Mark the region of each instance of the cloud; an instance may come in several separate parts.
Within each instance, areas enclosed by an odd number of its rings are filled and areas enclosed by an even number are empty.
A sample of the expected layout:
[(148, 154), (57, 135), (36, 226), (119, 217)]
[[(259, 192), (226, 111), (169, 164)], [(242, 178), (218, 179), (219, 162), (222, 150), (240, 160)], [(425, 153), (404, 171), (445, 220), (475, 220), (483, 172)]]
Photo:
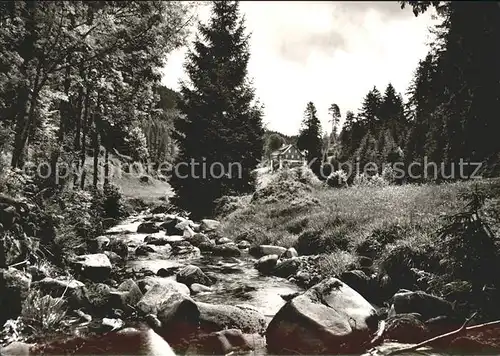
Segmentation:
[[(324, 129), (330, 129), (328, 107), (333, 102), (339, 104), (343, 118), (347, 110), (355, 111), (360, 107), (363, 97), (375, 84), (382, 92), (390, 81), (399, 92), (405, 93), (419, 60), (427, 53), (426, 43), (428, 35), (427, 27), (431, 24), (430, 13), (415, 18), (410, 9), (401, 10), (398, 2), (240, 2), (241, 13), (245, 16), (247, 30), (252, 33), (250, 41), (251, 56), (248, 69), (249, 75), (253, 78), (256, 94), (265, 105), (264, 118), (269, 128), (291, 135), (298, 132), (307, 101), (314, 101)], [(176, 89), (179, 78), (186, 78), (182, 68), (185, 48), (172, 53), (164, 70), (163, 84)]]

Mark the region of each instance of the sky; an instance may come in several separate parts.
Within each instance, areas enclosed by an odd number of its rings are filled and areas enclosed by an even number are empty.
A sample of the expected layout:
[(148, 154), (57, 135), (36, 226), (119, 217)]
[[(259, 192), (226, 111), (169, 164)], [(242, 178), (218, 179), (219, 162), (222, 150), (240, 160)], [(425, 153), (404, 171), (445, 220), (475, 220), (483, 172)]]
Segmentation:
[[(356, 1), (348, 2), (282, 1), (278, 2), (268, 1), (256, 2), (243, 0), (240, 4), (240, 12), (244, 15), (247, 31), (251, 33), (250, 44), (250, 60), (248, 66), (249, 77), (253, 80), (257, 98), (264, 104), (264, 122), (267, 128), (288, 135), (298, 134), (306, 105), (311, 100), (315, 105), (324, 131), (331, 131), (328, 110), (331, 103), (336, 103), (340, 108), (343, 119), (347, 110), (356, 112), (361, 106), (363, 98), (375, 84), (382, 93), (390, 81), (404, 97), (419, 61), (425, 57), (431, 37), (428, 29), (434, 22), (429, 12), (416, 18), (408, 7), (402, 11), (398, 2), (366, 2)], [(180, 80), (187, 79), (183, 69), (187, 47), (171, 52), (163, 72), (162, 84), (178, 91)], [(210, 7), (202, 3), (196, 12), (200, 21), (206, 22), (210, 15)]]

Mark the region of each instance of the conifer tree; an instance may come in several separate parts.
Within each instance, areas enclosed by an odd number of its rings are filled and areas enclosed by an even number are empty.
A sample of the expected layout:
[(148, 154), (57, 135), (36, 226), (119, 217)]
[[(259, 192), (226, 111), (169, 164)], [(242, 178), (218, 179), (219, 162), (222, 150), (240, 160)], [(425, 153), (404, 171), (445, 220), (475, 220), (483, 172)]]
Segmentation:
[(313, 102), (309, 102), (305, 111), (301, 129), (299, 135), (297, 144), (299, 149), (307, 151), (307, 160), (313, 172), (319, 176), (320, 172), (322, 151), (322, 141), (321, 124), (317, 116), (317, 111)]

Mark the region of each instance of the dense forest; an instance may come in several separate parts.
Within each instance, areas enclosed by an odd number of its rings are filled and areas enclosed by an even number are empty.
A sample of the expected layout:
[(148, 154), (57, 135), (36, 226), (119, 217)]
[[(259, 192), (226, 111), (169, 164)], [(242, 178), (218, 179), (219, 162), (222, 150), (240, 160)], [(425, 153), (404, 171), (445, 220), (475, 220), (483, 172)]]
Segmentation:
[(103, 153), (107, 162), (110, 153), (133, 160), (159, 162), (171, 160), (174, 150), (171, 134), (174, 119), (180, 114), (176, 108), (177, 94), (161, 86), (161, 69), (167, 54), (185, 43), (192, 19), (190, 3), (180, 2), (31, 2), (17, 1), (0, 3), (0, 40), (2, 51), (0, 62), (0, 148), (3, 165), (23, 169), (26, 162), (50, 162), (49, 180), (53, 185), (58, 164), (64, 163), (76, 170), (72, 185), (84, 187), (85, 181), (85, 162), (88, 156), (93, 156), (93, 186), (103, 182), (97, 174), (98, 157)]
[[(402, 96), (390, 82), (383, 90), (374, 86), (365, 96), (358, 111), (347, 111), (339, 137), (336, 132), (338, 121), (338, 108), (335, 103), (330, 110), (333, 129), (323, 127), (323, 137), (319, 130), (302, 149), (322, 143), (322, 154), (316, 153), (317, 158), (325, 160), (327, 156), (334, 165), (343, 162), (357, 162), (362, 166), (370, 162), (376, 163), (380, 174), (384, 163), (402, 162), (407, 167), (413, 162), (434, 162), (445, 167), (444, 175), (448, 174), (453, 163), (465, 162), (480, 163), (484, 174), (497, 174), (498, 155), (500, 148), (496, 135), (500, 126), (497, 116), (500, 111), (500, 70), (497, 64), (500, 59), (500, 53), (497, 49), (500, 38), (500, 8), (497, 2), (478, 3), (470, 2), (443, 2), (409, 1), (400, 3), (403, 8), (410, 5), (416, 17), (431, 7), (435, 9), (440, 22), (432, 31), (435, 39), (431, 45), (427, 56), (420, 61), (408, 91), (408, 100), (404, 101)], [(441, 180), (430, 174), (424, 179), (423, 171), (417, 172), (418, 168), (414, 168), (413, 175), (421, 176), (423, 180)], [(472, 164), (464, 170), (465, 176), (471, 175), (476, 168)], [(310, 108), (309, 103), (303, 125), (308, 125)]]

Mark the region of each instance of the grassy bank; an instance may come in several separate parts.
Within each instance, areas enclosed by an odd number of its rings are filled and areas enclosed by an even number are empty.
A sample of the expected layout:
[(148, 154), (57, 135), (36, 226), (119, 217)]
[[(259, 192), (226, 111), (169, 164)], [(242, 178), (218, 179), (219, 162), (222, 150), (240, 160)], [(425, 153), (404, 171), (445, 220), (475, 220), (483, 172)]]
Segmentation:
[[(321, 254), (319, 269), (323, 275), (338, 275), (355, 265), (361, 255), (372, 258), (378, 275), (388, 275), (402, 279), (413, 268), (435, 275), (436, 285), (433, 291), (440, 294), (444, 285), (459, 278), (466, 279), (466, 269), (477, 273), (494, 264), (486, 254), (498, 251), (493, 240), (484, 242), (481, 233), (459, 224), (453, 225), (449, 233), (444, 235), (442, 229), (449, 225), (451, 216), (467, 210), (466, 206), (474, 196), (484, 199), (480, 212), (482, 221), (488, 224), (494, 234), (498, 233), (500, 206), (499, 199), (500, 179), (465, 181), (438, 185), (364, 186), (336, 189), (327, 187), (309, 176), (290, 172), (282, 172), (272, 177), (259, 180), (269, 182), (261, 185), (252, 198), (252, 202), (237, 209), (222, 219), (221, 233), (238, 241), (244, 239), (256, 244), (274, 244), (286, 247), (295, 247), (301, 255)], [(400, 287), (413, 287), (402, 283)]]

